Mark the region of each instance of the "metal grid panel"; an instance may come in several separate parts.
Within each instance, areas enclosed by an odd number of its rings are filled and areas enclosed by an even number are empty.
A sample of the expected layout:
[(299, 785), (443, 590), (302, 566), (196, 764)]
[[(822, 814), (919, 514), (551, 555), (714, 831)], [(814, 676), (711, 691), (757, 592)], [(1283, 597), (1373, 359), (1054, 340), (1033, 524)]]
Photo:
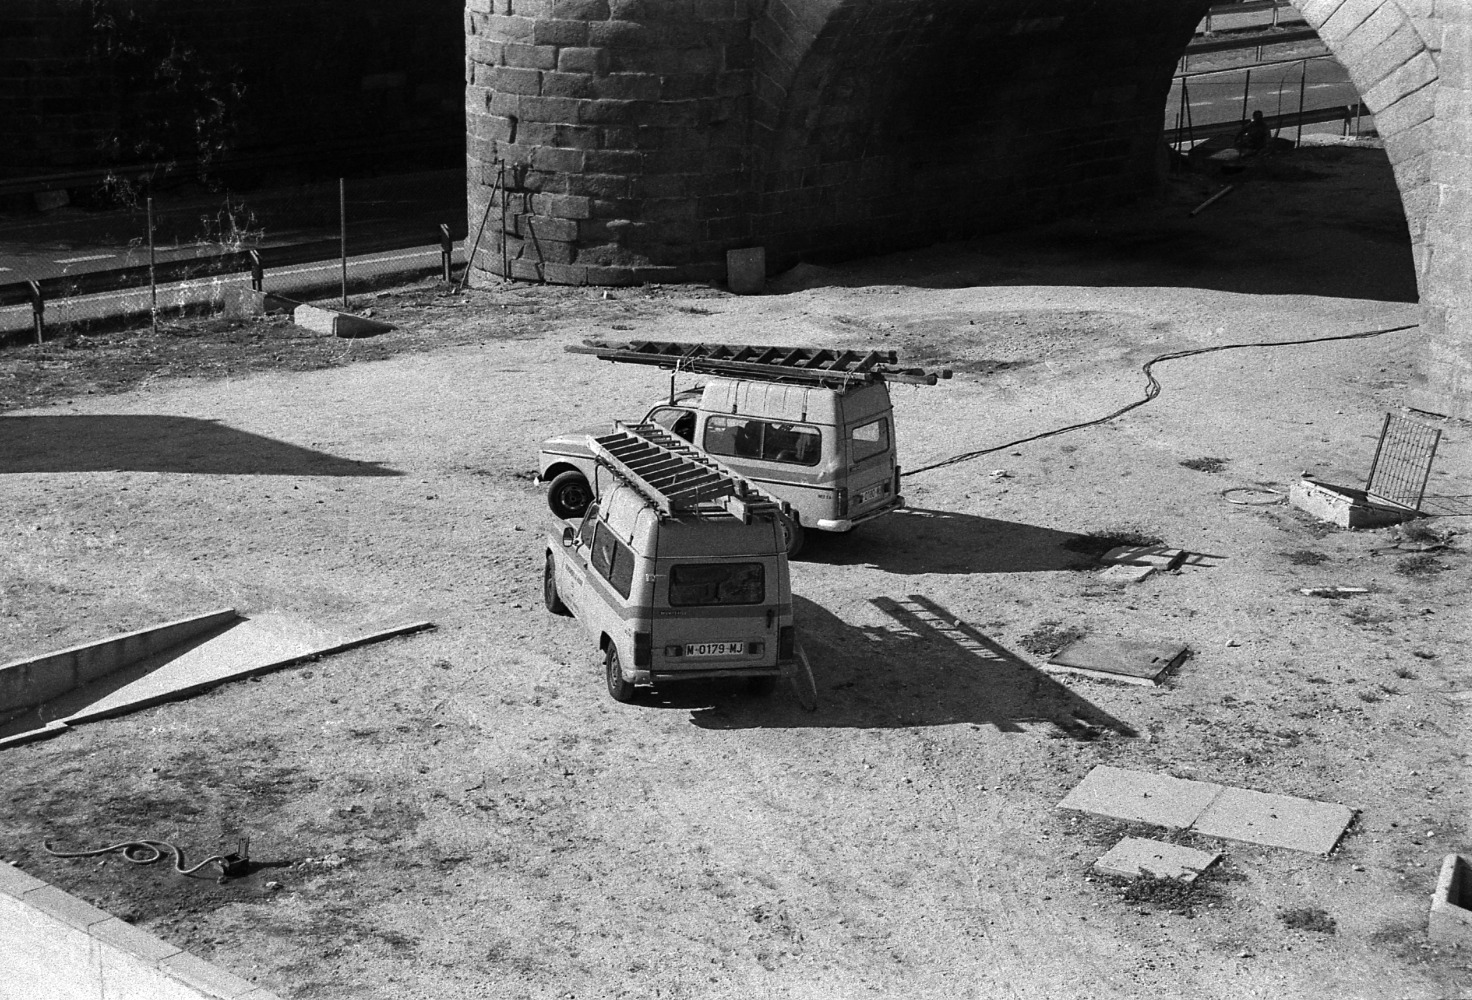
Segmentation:
[(1440, 430), (1392, 413), (1387, 412), (1366, 486), (1366, 493), (1372, 497), (1414, 510), (1420, 510), (1435, 453), (1441, 436)]

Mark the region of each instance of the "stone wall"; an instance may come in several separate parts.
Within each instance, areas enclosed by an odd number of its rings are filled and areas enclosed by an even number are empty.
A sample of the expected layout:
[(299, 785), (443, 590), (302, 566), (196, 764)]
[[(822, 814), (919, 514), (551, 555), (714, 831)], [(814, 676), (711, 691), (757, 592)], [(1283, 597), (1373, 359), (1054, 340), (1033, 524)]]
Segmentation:
[(293, 147), (305, 161), (327, 144), (441, 129), (453, 147), (463, 132), (458, 54), (461, 48), (460, 0), (316, 0), (284, 3), (279, 0), (6, 0), (0, 12), (0, 142), (7, 153), (0, 161), (0, 180), (162, 160), (216, 159), (238, 150)]

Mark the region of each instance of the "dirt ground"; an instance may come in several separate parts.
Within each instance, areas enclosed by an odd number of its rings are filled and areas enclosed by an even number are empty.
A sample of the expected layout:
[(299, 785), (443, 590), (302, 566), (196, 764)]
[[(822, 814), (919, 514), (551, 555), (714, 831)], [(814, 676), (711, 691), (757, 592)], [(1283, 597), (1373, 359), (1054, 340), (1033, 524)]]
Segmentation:
[[(576, 625), (540, 606), (545, 500), (532, 482), (538, 441), (556, 431), (639, 412), (669, 388), (665, 374), (564, 353), (586, 337), (892, 346), (913, 363), (956, 370), (951, 382), (894, 390), (901, 461), (910, 470), (1105, 415), (1143, 396), (1142, 364), (1167, 352), (1241, 343), (1333, 337), (1416, 322), (1410, 243), (1381, 150), (1308, 148), (1231, 179), (1189, 174), (1150, 204), (1032, 232), (793, 272), (760, 297), (695, 287), (616, 290), (506, 287), (450, 295), (424, 284), (359, 299), (402, 329), (361, 343), (308, 338), (277, 322), (171, 321), (163, 333), (115, 332), (0, 352), (0, 463), (7, 515), (0, 538), (0, 661), (227, 606), (355, 632), (428, 617), (438, 628), (6, 750), (0, 788), (0, 856), (288, 998), (628, 997), (1431, 998), (1472, 995), (1472, 954), (1426, 941), (1426, 906), (1443, 855), (1469, 849), (1464, 787), (1472, 434), (1448, 422), (1429, 490), (1450, 514), (1417, 522), (1444, 547), (1410, 552), (1395, 529), (1341, 532), (1281, 504), (1241, 505), (1236, 487), (1284, 490), (1303, 473), (1362, 486), (1383, 414), (1401, 402), (1421, 343), (1416, 329), (1320, 344), (1224, 350), (1157, 364), (1160, 396), (1116, 419), (906, 477), (907, 512), (812, 544), (793, 568), (800, 634), (816, 671), (820, 708), (806, 714), (788, 689), (755, 699), (736, 686), (692, 683), (622, 706), (607, 698), (593, 650)], [(1089, 866), (1124, 833), (1160, 834), (1056, 810), (1057, 801), (1098, 763), (1345, 803), (1358, 817), (1330, 857), (1178, 836), (1227, 857), (1195, 890), (1095, 877)], [(1064, 636), (1177, 638), (1192, 655), (1159, 689), (1046, 673), (1040, 664)], [(225, 884), (111, 860), (54, 860), (39, 843), (74, 849), (145, 837), (174, 841), (196, 858), (248, 833), (255, 871)], [(1182, 570), (1121, 588), (1100, 581), (1092, 557), (1106, 536), (1149, 536), (1197, 554)], [(987, 641), (958, 645), (935, 620), (970, 625)], [(1367, 587), (1342, 601), (1303, 595), (1301, 587)], [(1187, 214), (1226, 179), (1235, 189), (1196, 217)]]

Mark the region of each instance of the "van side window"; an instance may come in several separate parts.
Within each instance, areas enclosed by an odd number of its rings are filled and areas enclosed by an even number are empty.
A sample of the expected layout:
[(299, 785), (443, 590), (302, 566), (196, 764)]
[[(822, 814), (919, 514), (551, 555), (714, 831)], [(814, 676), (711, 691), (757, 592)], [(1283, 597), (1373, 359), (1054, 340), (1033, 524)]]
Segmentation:
[(620, 595), (627, 598), (631, 591), (635, 557), (631, 549), (618, 540), (605, 523), (598, 523), (590, 560), (594, 569), (609, 582)]
[(721, 563), (717, 564), (684, 564), (672, 566), (669, 579), (669, 604), (674, 607), (760, 604), (765, 599), (764, 568), (761, 563)]
[(850, 433), (850, 460), (853, 465), (890, 450), (888, 418), (880, 418), (852, 429)]
[(707, 419), (704, 447), (710, 454), (758, 459), (768, 461), (807, 466), (817, 465), (821, 459), (821, 433), (818, 428), (808, 425), (713, 415)]

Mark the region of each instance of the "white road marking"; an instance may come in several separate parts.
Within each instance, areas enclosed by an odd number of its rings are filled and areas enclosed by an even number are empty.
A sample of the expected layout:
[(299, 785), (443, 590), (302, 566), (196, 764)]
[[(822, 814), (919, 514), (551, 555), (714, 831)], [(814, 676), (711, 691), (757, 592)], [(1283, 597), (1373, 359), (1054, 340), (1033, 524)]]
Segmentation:
[(55, 264), (66, 264), (116, 258), (117, 254), (99, 254), (54, 260)]

